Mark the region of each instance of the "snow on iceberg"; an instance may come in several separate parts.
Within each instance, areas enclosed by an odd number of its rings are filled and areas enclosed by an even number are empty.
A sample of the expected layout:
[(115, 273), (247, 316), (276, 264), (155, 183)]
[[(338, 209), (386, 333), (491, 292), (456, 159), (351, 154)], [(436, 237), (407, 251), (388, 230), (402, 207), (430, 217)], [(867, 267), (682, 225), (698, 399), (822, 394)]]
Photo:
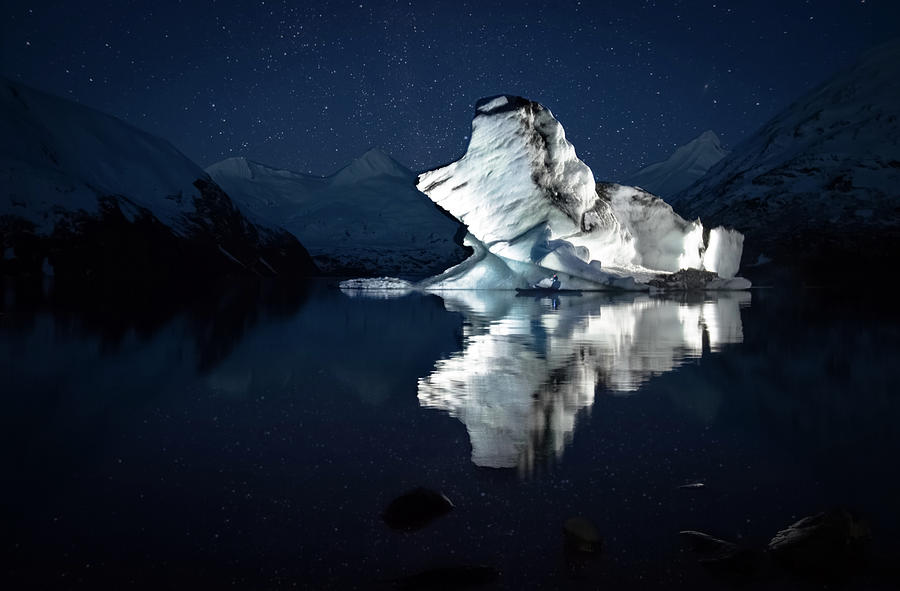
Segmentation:
[(746, 288), (746, 280), (731, 282), (741, 262), (742, 235), (719, 227), (709, 233), (713, 243), (705, 241), (702, 223), (681, 219), (666, 202), (638, 188), (596, 182), (589, 167), (578, 158), (560, 123), (541, 104), (516, 96), (498, 96), (478, 101), (467, 153), (455, 163), (419, 175), (417, 188), (469, 227), (465, 243), (476, 251), (468, 260), (423, 283), (423, 287), (434, 289), (523, 287), (549, 273), (558, 272), (566, 287), (585, 289), (647, 289), (647, 282), (661, 272), (671, 273), (687, 267), (717, 272), (722, 279), (715, 286), (721, 289)]

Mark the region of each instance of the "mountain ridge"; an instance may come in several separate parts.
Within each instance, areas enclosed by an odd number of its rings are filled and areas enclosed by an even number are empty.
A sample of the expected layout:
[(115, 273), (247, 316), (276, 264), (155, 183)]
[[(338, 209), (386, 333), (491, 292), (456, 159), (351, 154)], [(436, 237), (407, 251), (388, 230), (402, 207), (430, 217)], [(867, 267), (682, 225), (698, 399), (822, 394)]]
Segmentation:
[(214, 275), (302, 275), (317, 271), (305, 250), (295, 238), (276, 225), (263, 224), (243, 214), (205, 172), (167, 141), (99, 111), (0, 77), (0, 173), (6, 181), (0, 191), (0, 271), (6, 274), (39, 275), (43, 273), (74, 279), (101, 278), (163, 279), (177, 277), (181, 280)]
[(670, 203), (683, 215), (696, 216), (713, 223), (726, 218), (747, 236), (748, 262), (771, 260), (801, 270), (811, 278), (828, 278), (836, 266), (869, 260), (887, 262), (900, 242), (900, 99), (900, 39), (867, 51), (856, 64), (839, 72), (800, 97), (740, 144), (695, 184), (671, 198)]
[(381, 150), (373, 147), (330, 176), (315, 176), (274, 168), (237, 157), (210, 165), (206, 171), (233, 196), (241, 209), (267, 220), (280, 223), (306, 246), (319, 267), (330, 274), (374, 276), (390, 274), (411, 277), (420, 277), (436, 273), (463, 260), (470, 251), (461, 244), (466, 227), (434, 204), (414, 187), (416, 175)]
[(651, 164), (630, 175), (623, 180), (622, 184), (636, 186), (662, 197), (670, 197), (685, 189), (702, 177), (729, 152), (723, 148), (717, 135), (711, 130), (707, 130), (685, 144), (680, 146), (665, 160)]

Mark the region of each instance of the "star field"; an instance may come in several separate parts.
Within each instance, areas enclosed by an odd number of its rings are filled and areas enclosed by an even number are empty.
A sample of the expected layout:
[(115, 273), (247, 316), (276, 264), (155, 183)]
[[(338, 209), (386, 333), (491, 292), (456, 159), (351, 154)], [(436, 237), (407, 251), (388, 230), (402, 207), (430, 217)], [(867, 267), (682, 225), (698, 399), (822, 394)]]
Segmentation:
[(706, 129), (716, 130), (726, 147), (733, 146), (804, 92), (853, 62), (863, 50), (898, 35), (900, 4), (889, 0), (706, 2), (588, 2), (393, 1), (315, 2), (260, 1), (160, 2), (6, 2), (0, 45), (0, 74), (102, 110), (167, 139), (203, 167), (235, 154), (278, 167), (328, 175), (370, 147), (380, 147), (411, 168), (422, 171), (457, 158), (465, 151), (474, 102), (480, 97), (503, 93), (519, 94), (546, 104), (563, 124), (578, 153), (600, 179), (615, 179), (659, 159)]

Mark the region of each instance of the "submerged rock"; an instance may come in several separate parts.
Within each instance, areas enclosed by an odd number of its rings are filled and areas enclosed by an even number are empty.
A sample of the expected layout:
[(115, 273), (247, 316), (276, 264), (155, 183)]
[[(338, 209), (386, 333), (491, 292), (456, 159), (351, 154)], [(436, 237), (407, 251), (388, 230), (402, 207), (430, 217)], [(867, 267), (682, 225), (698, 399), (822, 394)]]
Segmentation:
[(453, 503), (442, 493), (422, 487), (418, 487), (396, 498), (389, 504), (382, 517), (387, 525), (393, 529), (408, 531), (421, 529), (436, 519), (450, 512), (454, 507)]
[(862, 557), (864, 547), (871, 534), (868, 526), (844, 509), (836, 509), (804, 518), (777, 533), (769, 543), (768, 548), (777, 562), (786, 568), (811, 574), (826, 573), (848, 569), (857, 564)]
[(697, 531), (681, 531), (681, 535), (700, 556), (700, 563), (714, 572), (746, 580), (764, 573), (774, 574), (778, 572), (770, 569), (773, 563), (783, 569), (812, 579), (821, 578), (828, 581), (852, 574), (864, 564), (864, 550), (870, 535), (869, 527), (844, 509), (836, 509), (804, 518), (777, 533), (765, 550), (748, 549)]
[(602, 541), (598, 530), (594, 524), (585, 518), (581, 517), (572, 517), (565, 521), (563, 528), (565, 539), (566, 549), (570, 551), (576, 551), (584, 553), (596, 553), (600, 551), (602, 546)]
[(685, 530), (679, 532), (683, 539), (688, 543), (692, 550), (700, 554), (710, 557), (723, 555), (731, 553), (739, 548), (736, 544), (717, 538), (702, 532), (691, 530)]
[(406, 590), (441, 590), (462, 589), (494, 583), (499, 579), (500, 573), (494, 567), (478, 565), (459, 565), (433, 568), (404, 578), (398, 579), (394, 581), (396, 588)]
[(753, 577), (763, 570), (767, 562), (765, 554), (759, 551), (744, 548), (734, 543), (726, 541), (698, 531), (686, 530), (679, 533), (689, 545), (693, 551), (699, 555), (699, 562), (705, 567), (718, 574), (743, 578)]

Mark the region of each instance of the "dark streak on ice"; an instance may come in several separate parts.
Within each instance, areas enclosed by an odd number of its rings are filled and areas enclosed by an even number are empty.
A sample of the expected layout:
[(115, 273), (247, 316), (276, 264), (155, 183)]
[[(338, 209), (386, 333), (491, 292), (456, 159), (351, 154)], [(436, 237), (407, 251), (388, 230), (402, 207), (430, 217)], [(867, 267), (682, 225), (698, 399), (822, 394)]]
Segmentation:
[(430, 191), (446, 182), (450, 179), (450, 177), (446, 177), (442, 179), (434, 182), (430, 184), (421, 191), (424, 193), (429, 193)]

